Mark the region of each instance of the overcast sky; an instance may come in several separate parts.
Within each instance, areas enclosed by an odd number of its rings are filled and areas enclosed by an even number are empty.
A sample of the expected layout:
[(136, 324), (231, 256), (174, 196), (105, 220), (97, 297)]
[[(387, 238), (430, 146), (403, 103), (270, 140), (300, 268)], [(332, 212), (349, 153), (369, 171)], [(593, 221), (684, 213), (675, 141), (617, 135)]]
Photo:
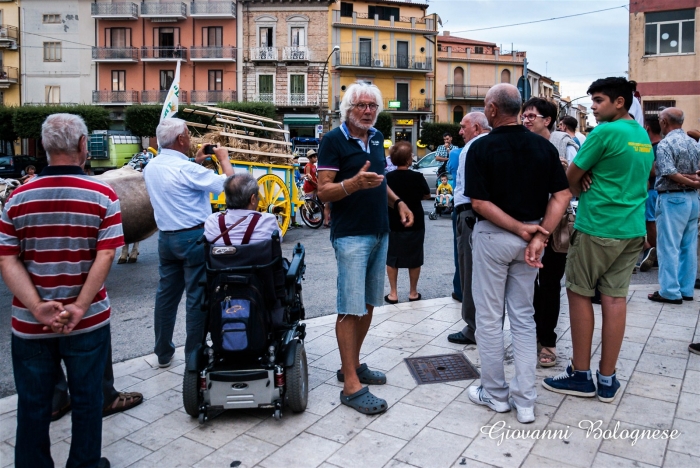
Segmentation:
[[(559, 82), (562, 97), (568, 96), (573, 99), (586, 95), (586, 88), (597, 78), (611, 76), (627, 76), (629, 15), (626, 0), (430, 0), (428, 12), (440, 14), (443, 25), (439, 32), (446, 30), (455, 36), (492, 42), (502, 46), (504, 50), (511, 50), (511, 42), (515, 50), (526, 51), (530, 68)], [(576, 14), (614, 7), (621, 7), (612, 10), (533, 24), (475, 31), (470, 30), (520, 23)], [(590, 107), (590, 100), (586, 97), (575, 102)]]

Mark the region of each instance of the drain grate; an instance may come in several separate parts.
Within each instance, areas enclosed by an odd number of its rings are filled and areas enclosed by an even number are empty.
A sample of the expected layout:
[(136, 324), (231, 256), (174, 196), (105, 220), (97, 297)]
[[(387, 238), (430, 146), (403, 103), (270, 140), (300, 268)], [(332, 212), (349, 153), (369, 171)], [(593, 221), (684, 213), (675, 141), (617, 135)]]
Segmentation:
[(407, 358), (405, 360), (413, 377), (419, 385), (444, 382), (475, 379), (480, 377), (478, 372), (468, 359), (461, 353), (456, 354), (448, 354)]

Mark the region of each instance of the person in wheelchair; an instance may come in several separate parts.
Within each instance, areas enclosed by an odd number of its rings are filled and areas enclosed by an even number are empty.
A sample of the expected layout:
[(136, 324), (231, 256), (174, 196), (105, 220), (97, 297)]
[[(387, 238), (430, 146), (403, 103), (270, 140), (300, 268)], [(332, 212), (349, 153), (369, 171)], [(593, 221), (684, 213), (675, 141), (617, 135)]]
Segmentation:
[(204, 233), (208, 243), (216, 245), (239, 245), (269, 240), (274, 232), (280, 229), (275, 215), (268, 213), (261, 213), (257, 212), (259, 192), (259, 187), (256, 179), (249, 172), (230, 175), (225, 181), (224, 188), (227, 211), (211, 214), (205, 221)]

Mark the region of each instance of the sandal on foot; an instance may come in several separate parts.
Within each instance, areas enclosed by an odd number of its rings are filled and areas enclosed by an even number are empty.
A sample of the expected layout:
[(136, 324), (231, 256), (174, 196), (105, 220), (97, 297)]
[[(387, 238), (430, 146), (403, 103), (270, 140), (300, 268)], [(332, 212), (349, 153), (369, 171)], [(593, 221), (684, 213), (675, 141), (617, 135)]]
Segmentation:
[[(386, 384), (386, 375), (379, 371), (373, 371), (369, 369), (367, 365), (363, 363), (357, 369), (357, 373), (360, 383), (364, 384), (373, 385), (382, 385)], [(336, 372), (337, 380), (344, 383), (344, 376), (341, 369)]]
[(541, 367), (551, 367), (557, 365), (557, 356), (555, 352), (549, 347), (542, 347), (540, 351), (539, 350), (538, 362)]
[(422, 298), (421, 294), (419, 292), (418, 295), (416, 298), (410, 298), (409, 296), (409, 302), (411, 302), (420, 301)]
[(390, 304), (397, 304), (399, 302), (398, 299), (394, 300), (389, 299), (389, 295), (385, 295), (384, 298), (385, 302), (386, 302)]
[(342, 389), (340, 393), (340, 399), (341, 403), (352, 408), (361, 413), (369, 415), (378, 414), (387, 410), (388, 408), (387, 402), (383, 399), (377, 397), (370, 393), (368, 387), (364, 387), (360, 390), (352, 395), (344, 395)]
[(683, 303), (683, 299), (668, 299), (660, 295), (659, 291), (656, 291), (652, 294), (648, 294), (648, 300), (656, 302), (674, 304), (679, 305)]
[(115, 413), (126, 411), (140, 405), (143, 401), (143, 394), (136, 392), (128, 392), (124, 393), (119, 393), (118, 397), (110, 404), (106, 405), (103, 409), (102, 417), (105, 417)]

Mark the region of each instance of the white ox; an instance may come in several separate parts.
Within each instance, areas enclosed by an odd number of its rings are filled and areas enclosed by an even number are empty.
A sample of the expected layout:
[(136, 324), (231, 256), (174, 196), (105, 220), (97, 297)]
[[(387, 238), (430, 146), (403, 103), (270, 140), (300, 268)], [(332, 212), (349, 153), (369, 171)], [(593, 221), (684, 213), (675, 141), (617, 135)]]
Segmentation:
[[(117, 263), (133, 263), (137, 261), (138, 251), (138, 242), (146, 239), (156, 232), (157, 228), (153, 210), (142, 173), (135, 170), (129, 166), (125, 166), (119, 169), (108, 171), (95, 177), (111, 186), (116, 193), (120, 201), (125, 244)], [(128, 249), (129, 244), (133, 244), (130, 254)]]

